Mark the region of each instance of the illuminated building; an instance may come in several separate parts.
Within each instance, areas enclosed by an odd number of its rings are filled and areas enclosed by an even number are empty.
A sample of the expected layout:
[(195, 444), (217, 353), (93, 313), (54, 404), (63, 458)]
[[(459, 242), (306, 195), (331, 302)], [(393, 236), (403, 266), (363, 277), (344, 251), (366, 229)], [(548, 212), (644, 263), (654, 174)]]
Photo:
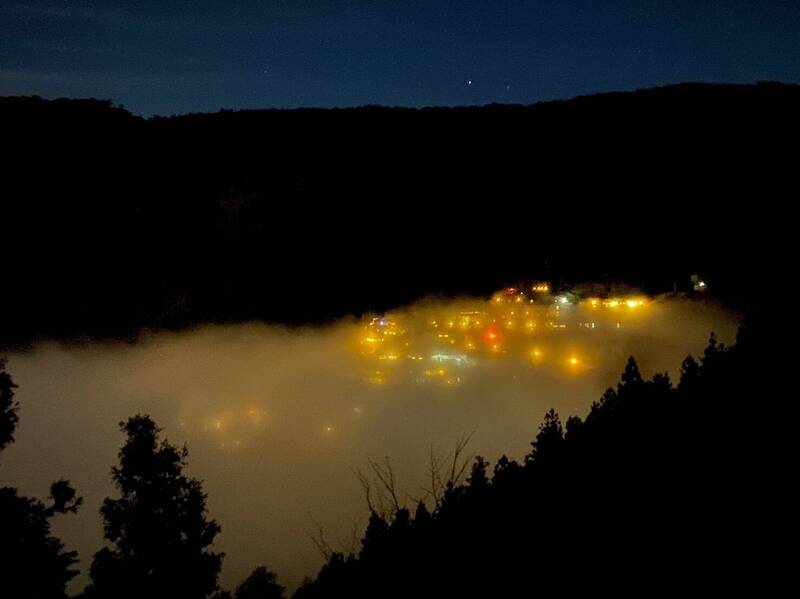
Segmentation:
[(533, 284), (531, 288), (534, 293), (541, 294), (546, 294), (550, 292), (550, 284), (543, 282), (539, 282), (534, 284)]
[[(630, 322), (633, 326), (647, 315), (648, 298), (642, 295), (582, 298), (579, 291), (565, 290), (552, 297), (550, 284), (537, 283), (530, 286), (508, 287), (497, 292), (488, 299), (455, 300), (451, 303), (422, 303), (396, 314), (386, 314), (365, 320), (357, 338), (356, 353), (365, 364), (364, 380), (374, 386), (401, 384), (405, 382), (427, 383), (453, 386), (472, 376), (472, 371), (486, 361), (522, 359), (533, 367), (559, 369), (573, 375), (580, 375), (590, 370), (599, 358), (599, 348), (592, 349), (592, 345), (600, 340), (598, 331), (613, 331)], [(535, 297), (529, 298), (520, 289), (530, 289)], [(579, 349), (565, 345), (577, 343)]]
[(707, 292), (707, 283), (697, 274), (693, 274), (690, 278), (694, 292)]

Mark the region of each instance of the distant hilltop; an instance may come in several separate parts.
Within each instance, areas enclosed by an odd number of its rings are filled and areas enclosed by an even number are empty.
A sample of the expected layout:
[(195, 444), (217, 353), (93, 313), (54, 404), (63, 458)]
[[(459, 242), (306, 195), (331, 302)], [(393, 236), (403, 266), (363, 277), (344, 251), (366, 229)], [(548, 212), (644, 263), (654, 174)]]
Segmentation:
[(419, 109), (368, 106), (344, 109), (245, 110), (144, 119), (106, 101), (0, 97), (0, 126), (8, 157), (4, 162), (2, 240), (10, 250), (4, 265), (10, 293), (0, 293), (0, 347), (36, 338), (90, 335), (132, 338), (141, 327), (178, 328), (203, 323), (256, 319), (299, 324), (388, 309), (430, 294), (484, 294), (518, 280), (541, 278), (568, 283), (619, 280), (657, 293), (699, 271), (714, 281), (716, 295), (745, 306), (763, 296), (755, 284), (774, 255), (769, 243), (782, 239), (780, 205), (796, 185), (796, 141), (800, 136), (800, 86), (767, 82), (746, 85), (691, 83), (533, 104)]
[(693, 101), (717, 102), (722, 99), (728, 100), (765, 99), (776, 100), (781, 97), (795, 101), (800, 91), (800, 85), (775, 81), (761, 81), (753, 84), (688, 82), (627, 91), (615, 91), (581, 95), (568, 99), (542, 101), (526, 105), (494, 103), (481, 106), (451, 106), (409, 107), (368, 105), (340, 108), (280, 108), (236, 110), (222, 107), (216, 112), (175, 115), (154, 115), (148, 118), (133, 115), (122, 105), (116, 105), (111, 99), (79, 98), (67, 98), (45, 99), (38, 96), (0, 96), (0, 108), (4, 117), (15, 112), (20, 113), (39, 111), (49, 111), (55, 113), (69, 111), (76, 117), (103, 113), (117, 115), (118, 119), (125, 115), (140, 120), (152, 120), (184, 118), (221, 114), (306, 113), (398, 112), (427, 113), (467, 112), (509, 110), (534, 110), (545, 111), (570, 105), (584, 108), (592, 104), (598, 107), (607, 107), (615, 103), (648, 103), (653, 105), (682, 98), (689, 98)]

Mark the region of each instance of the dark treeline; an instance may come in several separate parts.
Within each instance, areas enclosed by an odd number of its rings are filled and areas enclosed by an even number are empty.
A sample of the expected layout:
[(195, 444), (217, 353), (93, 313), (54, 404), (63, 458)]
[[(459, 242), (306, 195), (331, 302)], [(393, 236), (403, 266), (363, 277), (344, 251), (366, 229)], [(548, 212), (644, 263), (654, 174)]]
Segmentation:
[[(712, 338), (700, 359), (686, 358), (676, 385), (664, 372), (646, 380), (630, 357), (616, 389), (608, 389), (584, 418), (571, 417), (564, 423), (554, 411), (548, 412), (522, 463), (501, 457), (494, 466), (481, 457), (465, 458), (462, 443), (447, 462), (431, 460), (429, 488), (416, 504), (404, 505), (389, 464), (372, 464), (375, 477), (362, 475), (370, 517), (359, 548), (349, 555), (330, 551), (321, 536), (317, 543), (328, 559), (315, 579), (307, 580), (293, 595), (298, 599), (320, 597), (547, 596), (565, 593), (636, 596), (743, 593), (769, 596), (785, 583), (793, 555), (778, 541), (788, 533), (790, 457), (785, 451), (793, 441), (771, 422), (780, 421), (783, 405), (768, 392), (772, 370), (769, 346), (756, 329), (741, 328), (734, 346), (725, 347)], [(274, 574), (261, 566), (231, 594), (218, 588), (217, 578), (223, 556), (211, 548), (220, 526), (208, 517), (201, 482), (183, 475), (188, 451), (160, 440), (157, 425), (147, 416), (135, 416), (120, 425), (127, 438), (112, 473), (119, 497), (106, 499), (101, 509), (107, 545), (93, 556), (85, 597), (277, 598), (285, 595)], [(5, 487), (0, 492), (0, 594), (4, 597), (62, 597), (77, 557), (49, 532), (53, 515), (77, 510), (81, 501), (66, 481), (54, 483), (50, 506)], [(0, 364), (1, 448), (12, 441), (17, 419), (13, 380)]]
[(477, 456), (464, 483), (457, 480), (464, 465), (456, 460), (444, 472), (434, 464), (431, 485), (434, 506), (400, 504), (390, 476), (378, 467), (377, 486), (364, 485), (373, 497), (371, 516), (358, 554), (332, 553), (316, 579), (307, 581), (294, 597), (457, 596), (558, 596), (563, 594), (644, 596), (743, 593), (770, 595), (786, 581), (790, 560), (774, 542), (786, 530), (787, 502), (778, 491), (778, 482), (790, 461), (780, 450), (780, 433), (767, 425), (774, 405), (765, 394), (767, 380), (762, 341), (743, 328), (734, 347), (726, 348), (712, 338), (701, 359), (686, 358), (677, 386), (663, 373), (645, 381), (631, 357), (616, 389), (608, 389), (585, 418), (570, 417), (564, 424), (553, 410), (548, 413), (522, 464), (503, 457), (493, 466)]
[(4, 144), (0, 238), (11, 251), (3, 265), (3, 286), (15, 292), (0, 294), (0, 346), (12, 347), (40, 337), (107, 336), (130, 339), (141, 328), (177, 328), (201, 322), (228, 322), (254, 318), (289, 323), (313, 322), (402, 304), (431, 292), (483, 294), (521, 278), (553, 277), (557, 282), (624, 280), (654, 292), (685, 284), (690, 273), (703, 272), (718, 293), (745, 304), (759, 296), (743, 296), (742, 280), (761, 276), (762, 260), (771, 256), (761, 243), (713, 243), (711, 239), (755, 239), (772, 213), (771, 202), (783, 199), (794, 165), (790, 148), (800, 132), (800, 86), (764, 83), (756, 85), (688, 84), (523, 106), (412, 109), (368, 107), (350, 109), (237, 111), (142, 119), (107, 101), (0, 97), (0, 123)]

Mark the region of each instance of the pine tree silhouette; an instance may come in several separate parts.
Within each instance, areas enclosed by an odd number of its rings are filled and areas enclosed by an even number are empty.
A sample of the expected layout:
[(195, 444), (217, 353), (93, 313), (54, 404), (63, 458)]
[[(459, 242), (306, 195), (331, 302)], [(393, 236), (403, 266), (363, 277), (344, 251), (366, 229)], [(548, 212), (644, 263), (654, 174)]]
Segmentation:
[(120, 494), (117, 499), (107, 498), (101, 507), (105, 536), (110, 544), (95, 554), (90, 571), (92, 583), (85, 591), (86, 597), (143, 597), (150, 596), (198, 599), (207, 597), (217, 590), (217, 580), (223, 556), (208, 549), (221, 529), (216, 522), (208, 519), (206, 512), (206, 496), (199, 481), (187, 477), (183, 472), (187, 462), (188, 452), (159, 439), (159, 429), (149, 416), (136, 415), (119, 425), (128, 438), (119, 453), (119, 465), (112, 468), (112, 478)]

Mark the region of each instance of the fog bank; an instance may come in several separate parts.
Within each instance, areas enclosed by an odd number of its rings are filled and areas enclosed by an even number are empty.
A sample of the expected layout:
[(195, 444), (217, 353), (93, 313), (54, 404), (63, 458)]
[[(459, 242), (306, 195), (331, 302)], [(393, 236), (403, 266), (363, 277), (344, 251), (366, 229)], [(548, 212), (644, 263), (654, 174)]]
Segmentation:
[[(709, 303), (680, 298), (649, 298), (637, 313), (587, 312), (579, 305), (571, 317), (534, 313), (532, 327), (524, 317), (510, 325), (504, 320), (494, 323), (504, 343), (493, 349), (486, 322), (478, 332), (456, 322), (448, 328), (447, 315), (477, 314), (474, 300), (431, 300), (382, 317), (402, 332), (375, 351), (365, 339), (387, 323), (351, 319), (326, 327), (291, 329), (254, 323), (232, 326), (208, 326), (181, 333), (162, 333), (146, 336), (136, 345), (105, 343), (76, 346), (42, 342), (30, 352), (10, 354), (7, 368), (19, 386), (20, 418), (17, 440), (2, 456), (2, 484), (17, 485), (24, 493), (46, 498), (51, 481), (68, 477), (86, 502), (77, 516), (57, 518), (55, 529), (70, 549), (79, 550), (82, 573), (70, 587), (73, 592), (83, 587), (92, 554), (102, 546), (102, 525), (98, 510), (103, 498), (111, 493), (110, 470), (123, 439), (116, 423), (138, 412), (151, 414), (172, 443), (189, 445), (189, 473), (204, 480), (211, 515), (223, 526), (216, 548), (226, 553), (221, 584), (230, 589), (259, 564), (266, 564), (291, 589), (316, 571), (323, 561), (307, 534), (320, 523), (332, 545), (348, 549), (354, 525), (360, 529), (368, 515), (354, 468), (364, 467), (368, 459), (391, 458), (401, 489), (411, 497), (421, 497), (431, 445), (444, 454), (462, 434), (473, 433), (469, 450), (495, 462), (502, 453), (519, 460), (527, 452), (544, 412), (553, 406), (562, 416), (583, 415), (608, 386), (615, 385), (629, 355), (635, 356), (645, 377), (667, 370), (676, 383), (683, 358), (702, 352), (712, 330), (723, 343), (734, 342), (736, 318)], [(498, 319), (488, 309), (476, 318)]]

